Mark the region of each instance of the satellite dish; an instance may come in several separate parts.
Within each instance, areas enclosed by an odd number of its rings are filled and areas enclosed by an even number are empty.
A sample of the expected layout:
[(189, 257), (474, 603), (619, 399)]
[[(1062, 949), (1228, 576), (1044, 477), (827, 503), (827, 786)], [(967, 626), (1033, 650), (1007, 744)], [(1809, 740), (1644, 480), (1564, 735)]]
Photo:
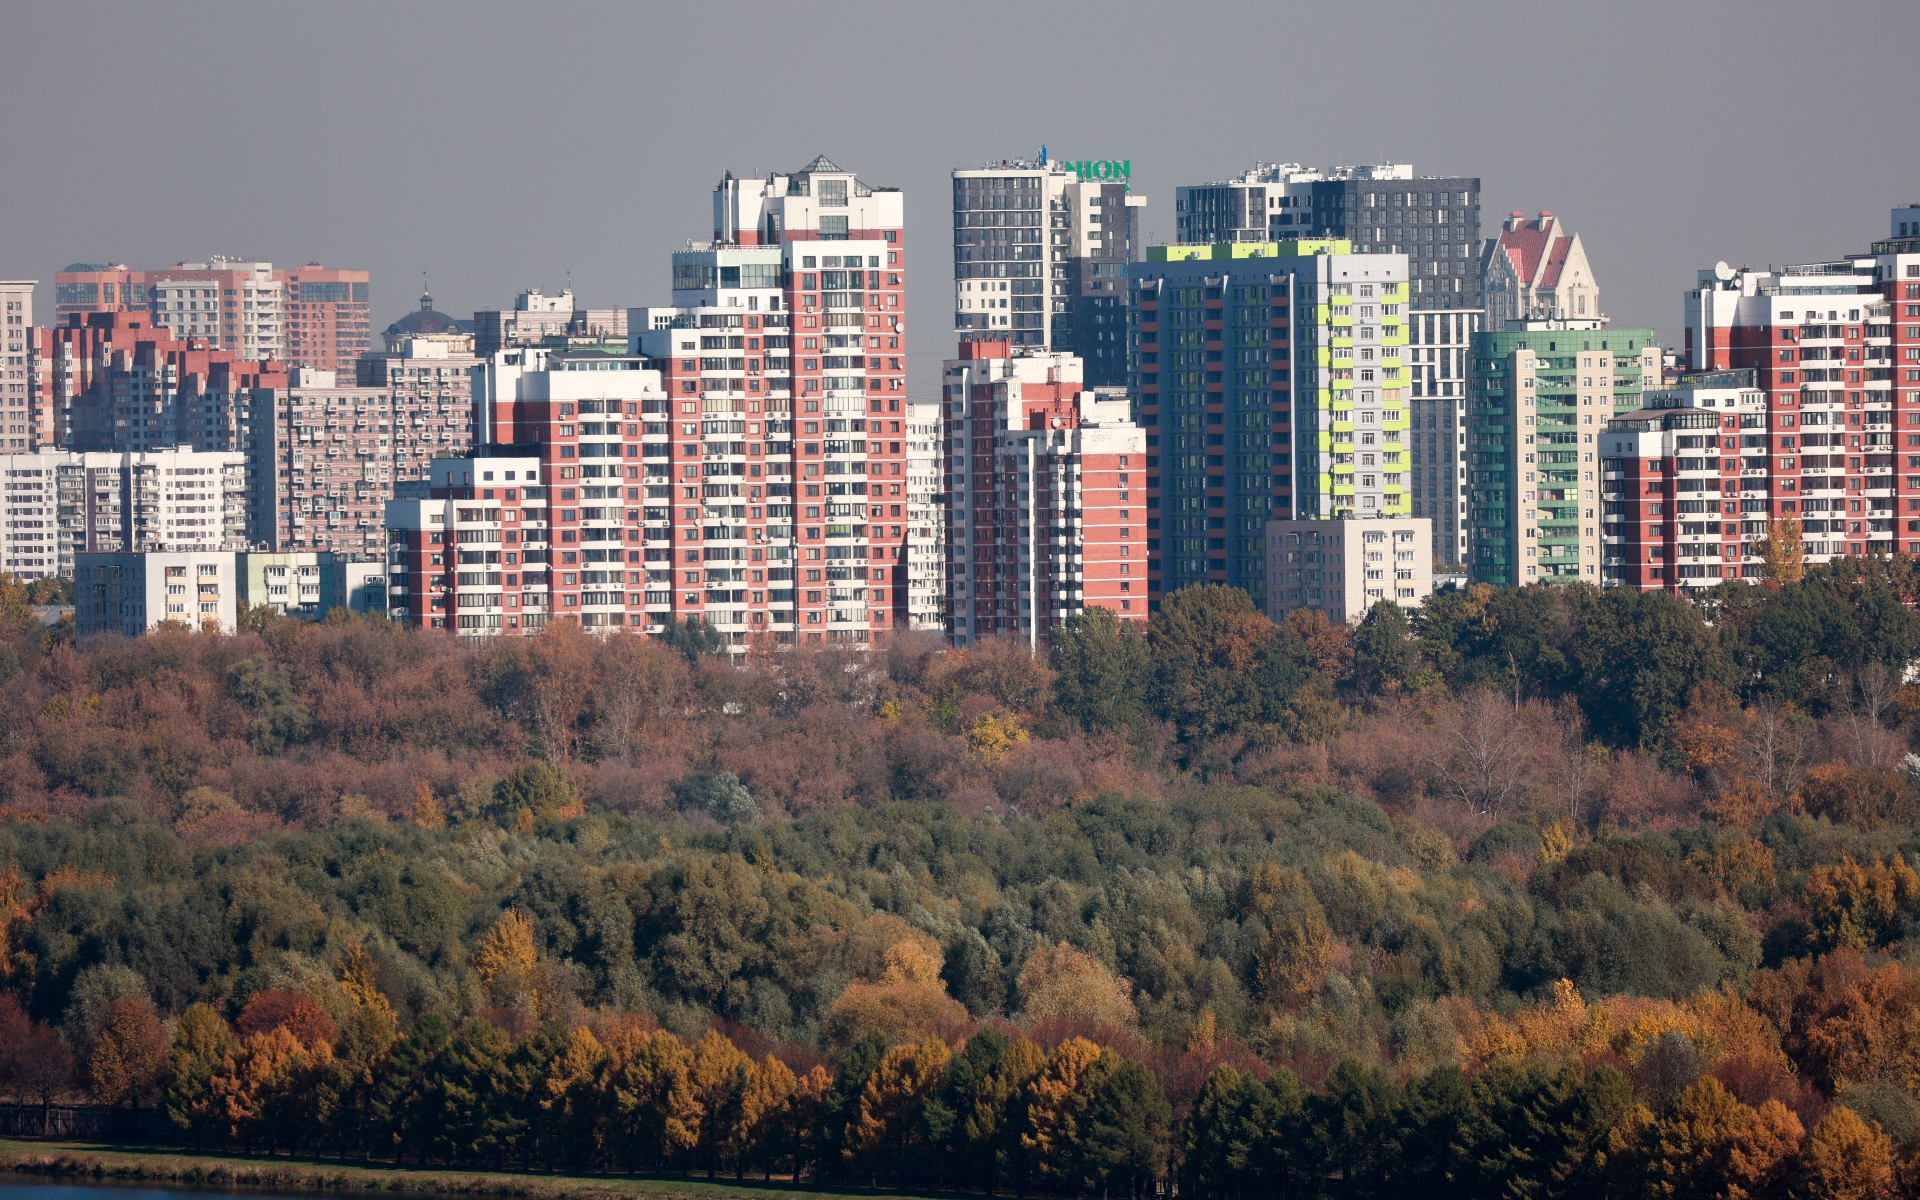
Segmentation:
[(1716, 263), (1714, 270), (1717, 279), (1724, 281), (1732, 280), (1736, 272), (1724, 260)]

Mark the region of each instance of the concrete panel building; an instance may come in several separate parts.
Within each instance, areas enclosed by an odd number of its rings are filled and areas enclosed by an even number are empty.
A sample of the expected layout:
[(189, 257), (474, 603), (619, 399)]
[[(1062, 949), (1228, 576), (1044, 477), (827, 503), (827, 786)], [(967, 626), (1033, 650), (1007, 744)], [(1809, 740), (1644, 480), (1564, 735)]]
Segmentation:
[(1276, 622), (1295, 610), (1320, 611), (1330, 622), (1358, 624), (1376, 603), (1389, 600), (1408, 610), (1416, 609), (1433, 591), (1430, 518), (1391, 517), (1378, 519), (1272, 520), (1267, 526), (1268, 574), (1266, 614)]
[(15, 451), (35, 448), (43, 442), (36, 428), (38, 338), (34, 323), (34, 290), (38, 280), (0, 280), (0, 423), (0, 447)]
[(237, 555), (230, 551), (180, 551), (144, 553), (84, 553), (78, 556), (75, 570), (76, 632), (79, 637), (110, 632), (133, 638), (164, 622), (230, 634), (235, 632), (239, 589), (236, 574)]

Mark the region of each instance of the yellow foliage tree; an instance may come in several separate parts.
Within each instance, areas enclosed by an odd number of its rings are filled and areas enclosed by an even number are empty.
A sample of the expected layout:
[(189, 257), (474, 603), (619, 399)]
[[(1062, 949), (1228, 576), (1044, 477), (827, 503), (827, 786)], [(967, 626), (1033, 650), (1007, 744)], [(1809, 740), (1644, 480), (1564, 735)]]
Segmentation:
[(614, 1118), (614, 1136), (624, 1143), (629, 1162), (638, 1161), (656, 1165), (664, 1164), (698, 1143), (703, 1113), (690, 1081), (690, 1054), (670, 1032), (658, 1031), (644, 1041), (635, 1052), (610, 1073), (607, 1083), (607, 1105)]
[(966, 736), (969, 747), (990, 765), (999, 763), (1015, 745), (1028, 742), (1030, 735), (1014, 715), (996, 709), (980, 717), (967, 730)]
[(414, 803), (412, 807), (411, 818), (414, 824), (424, 829), (435, 830), (443, 828), (445, 824), (444, 814), (430, 784), (422, 780), (416, 787)]
[(757, 1066), (741, 1103), (739, 1117), (725, 1151), (740, 1170), (750, 1162), (768, 1166), (780, 1149), (781, 1133), (794, 1114), (789, 1112), (801, 1083), (783, 1060), (768, 1053)]
[(1549, 867), (1566, 859), (1574, 849), (1574, 832), (1571, 822), (1564, 816), (1542, 831), (1541, 841), (1537, 856), (1538, 866)]
[(1249, 908), (1265, 922), (1268, 932), (1257, 955), (1256, 967), (1261, 998), (1272, 1008), (1311, 996), (1324, 980), (1332, 958), (1333, 939), (1320, 903), (1300, 872), (1261, 862), (1251, 874)]
[(1761, 543), (1762, 561), (1762, 578), (1779, 584), (1797, 583), (1802, 579), (1804, 564), (1804, 549), (1801, 524), (1795, 516), (1785, 516), (1770, 521), (1766, 538)]
[(537, 948), (531, 919), (517, 909), (509, 909), (502, 915), (475, 950), (473, 964), (474, 973), (485, 985), (492, 1003), (526, 1012), (537, 1018), (547, 1015), (553, 999), (552, 988)]
[(1863, 867), (1849, 855), (1838, 864), (1816, 867), (1810, 873), (1803, 893), (1810, 920), (1828, 944), (1868, 951), (1891, 938), (1901, 917), (1920, 909), (1920, 873), (1916, 873), (1897, 853), (1884, 864), (1875, 862)]
[(748, 1096), (753, 1089), (756, 1068), (751, 1059), (718, 1031), (710, 1030), (693, 1046), (688, 1065), (688, 1080), (695, 1102), (703, 1113), (695, 1153), (706, 1160), (710, 1179), (715, 1174), (722, 1151), (739, 1139), (744, 1123), (743, 1112)]
[(830, 1044), (844, 1049), (869, 1031), (881, 1031), (892, 1042), (912, 1042), (928, 1036), (951, 1036), (964, 1027), (968, 1020), (967, 1009), (938, 986), (911, 982), (892, 983), (855, 983), (847, 987), (829, 1008), (822, 1025)]
[(878, 1178), (891, 1158), (897, 1172), (906, 1170), (906, 1158), (925, 1136), (921, 1116), (925, 1103), (943, 1084), (951, 1053), (944, 1041), (929, 1037), (916, 1045), (896, 1046), (885, 1055), (867, 1081), (848, 1126), (843, 1154), (849, 1163), (864, 1165), (870, 1177)]
[(546, 1063), (541, 1077), (532, 1085), (531, 1097), (542, 1144), (555, 1146), (566, 1161), (579, 1163), (590, 1151), (590, 1132), (597, 1116), (591, 1085), (595, 1068), (607, 1052), (590, 1030), (583, 1027), (571, 1030), (557, 1053)]
[(1100, 1047), (1083, 1038), (1069, 1038), (1053, 1050), (1026, 1088), (1026, 1129), (1020, 1135), (1021, 1147), (1044, 1175), (1061, 1167), (1077, 1141), (1088, 1098), (1086, 1084), (1104, 1055)]
[(165, 1064), (168, 1038), (150, 1004), (145, 998), (123, 998), (106, 1005), (103, 1024), (87, 1065), (94, 1092), (107, 1105), (116, 1106), (124, 1100), (137, 1111), (142, 1097), (155, 1087)]
[(884, 955), (884, 968), (880, 982), (890, 984), (910, 983), (946, 989), (941, 977), (943, 958), (936, 952), (931, 952), (918, 942), (902, 942), (888, 948)]
[(1018, 977), (1016, 984), (1024, 1015), (1031, 1022), (1068, 1021), (1092, 1027), (1128, 1028), (1137, 1018), (1129, 984), (1106, 969), (1099, 961), (1063, 942), (1052, 948), (1041, 946), (1031, 954)]
[(1816, 1127), (1803, 1150), (1799, 1194), (1810, 1200), (1892, 1200), (1894, 1189), (1894, 1149), (1890, 1139), (1876, 1127), (1867, 1124), (1849, 1108), (1843, 1105), (1832, 1108)]
[(270, 1145), (278, 1145), (306, 1122), (305, 1102), (316, 1093), (317, 1073), (333, 1061), (330, 1048), (324, 1042), (308, 1048), (284, 1025), (245, 1037), (234, 1052), (228, 1054), (212, 1078), (201, 1115), (228, 1127), (229, 1136), (243, 1137), (249, 1147), (264, 1133)]

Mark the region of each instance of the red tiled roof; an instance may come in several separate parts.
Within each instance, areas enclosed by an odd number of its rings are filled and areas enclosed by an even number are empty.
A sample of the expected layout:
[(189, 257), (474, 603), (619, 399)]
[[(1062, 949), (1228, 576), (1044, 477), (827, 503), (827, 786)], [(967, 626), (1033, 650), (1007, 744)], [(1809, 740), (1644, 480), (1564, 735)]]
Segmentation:
[(1539, 280), (1540, 286), (1551, 287), (1557, 286), (1571, 248), (1573, 239), (1569, 237), (1555, 238), (1543, 277)]
[(1549, 240), (1546, 231), (1535, 222), (1530, 222), (1527, 226), (1516, 230), (1502, 232), (1499, 238), (1499, 247), (1507, 254), (1519, 276), (1524, 280), (1531, 282), (1535, 279), (1540, 267), (1541, 258)]

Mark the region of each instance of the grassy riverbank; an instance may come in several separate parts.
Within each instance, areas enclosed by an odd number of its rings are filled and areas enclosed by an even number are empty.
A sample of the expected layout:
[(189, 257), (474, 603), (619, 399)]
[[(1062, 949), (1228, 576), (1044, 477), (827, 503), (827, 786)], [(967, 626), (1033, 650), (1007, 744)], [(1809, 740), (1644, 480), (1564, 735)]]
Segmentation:
[(344, 1191), (390, 1191), (532, 1198), (536, 1200), (621, 1200), (632, 1197), (660, 1200), (675, 1198), (782, 1200), (786, 1197), (825, 1200), (875, 1193), (823, 1191), (780, 1181), (716, 1181), (678, 1176), (594, 1176), (344, 1164), (321, 1159), (197, 1154), (173, 1148), (121, 1147), (94, 1143), (0, 1139), (0, 1179), (36, 1176), (51, 1180), (171, 1183), (201, 1187)]

